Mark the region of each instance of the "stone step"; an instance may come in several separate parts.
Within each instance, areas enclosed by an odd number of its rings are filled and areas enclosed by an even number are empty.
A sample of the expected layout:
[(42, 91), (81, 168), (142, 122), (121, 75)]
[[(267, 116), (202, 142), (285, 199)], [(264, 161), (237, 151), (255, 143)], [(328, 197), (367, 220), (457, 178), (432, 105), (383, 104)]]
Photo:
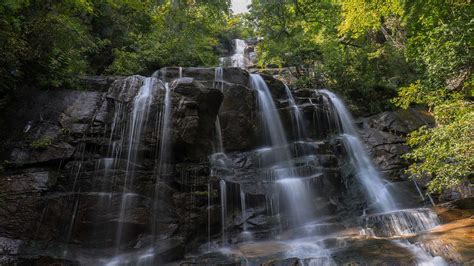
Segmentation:
[(267, 147), (255, 150), (249, 156), (253, 163), (253, 165), (256, 165), (260, 167), (266, 167), (280, 163), (284, 157), (280, 155), (289, 151), (291, 158), (296, 158), (303, 157), (311, 155), (328, 154), (328, 145), (324, 142), (314, 142), (296, 141), (298, 142), (289, 143), (288, 146), (274, 147)]
[(385, 237), (398, 237), (400, 236), (417, 234), (421, 232), (429, 230), (439, 225), (440, 223), (438, 216), (434, 211), (428, 208), (416, 208), (414, 209), (400, 210), (378, 214), (374, 214), (363, 217), (361, 217), (359, 222), (364, 229), (364, 233), (370, 236)]

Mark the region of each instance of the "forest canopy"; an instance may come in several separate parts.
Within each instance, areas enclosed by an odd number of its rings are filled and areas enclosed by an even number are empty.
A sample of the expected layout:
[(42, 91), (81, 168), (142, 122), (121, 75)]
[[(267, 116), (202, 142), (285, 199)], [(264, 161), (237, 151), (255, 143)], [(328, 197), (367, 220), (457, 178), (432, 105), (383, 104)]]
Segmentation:
[(235, 38), (260, 37), (257, 47), (258, 67), (294, 67), (298, 78), (297, 85), (319, 88), (326, 87), (336, 91), (346, 99), (357, 115), (366, 115), (397, 108), (407, 108), (414, 105), (426, 107), (435, 117), (437, 124), (434, 128), (423, 128), (409, 135), (408, 142), (414, 149), (405, 157), (413, 163), (407, 171), (411, 176), (423, 178), (427, 176), (433, 178), (429, 186), (432, 191), (439, 191), (472, 180), (474, 160), (473, 59), (474, 8), (470, 0), (435, 1), (369, 0), (278, 0), (274, 1), (254, 0), (247, 14), (234, 16), (230, 10), (231, 1), (161, 0), (70, 0), (63, 1), (8, 0), (0, 2), (0, 109), (5, 106), (17, 87), (34, 86), (42, 88), (74, 87), (79, 76), (109, 74), (113, 75), (148, 74), (162, 66), (215, 66), (224, 49), (225, 42)]

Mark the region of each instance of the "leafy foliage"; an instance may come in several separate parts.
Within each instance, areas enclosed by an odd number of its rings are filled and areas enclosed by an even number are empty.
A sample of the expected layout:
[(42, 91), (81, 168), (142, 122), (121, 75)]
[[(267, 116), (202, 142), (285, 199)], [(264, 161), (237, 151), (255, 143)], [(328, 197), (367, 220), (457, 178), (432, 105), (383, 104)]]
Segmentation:
[(429, 183), (429, 191), (440, 192), (444, 189), (466, 182), (466, 178), (472, 177), (474, 169), (474, 113), (472, 104), (461, 100), (456, 101), (439, 105), (434, 113), (439, 125), (435, 128), (428, 128), (424, 127), (410, 134), (408, 144), (415, 148), (404, 157), (417, 161), (409, 167), (408, 172), (417, 177), (431, 176), (435, 178)]
[(78, 0), (56, 1), (22, 0), (8, 0), (0, 2), (0, 108), (2, 108), (18, 87), (34, 86), (43, 88), (60, 87), (77, 87), (77, 80), (81, 75), (110, 73), (115, 74), (147, 73), (166, 65), (214, 65), (218, 59), (215, 48), (219, 42), (219, 37), (231, 27), (229, 9), (230, 1), (159, 0)]
[(191, 66), (208, 66), (217, 64), (217, 57), (214, 49), (218, 44), (218, 35), (223, 29), (222, 25), (226, 25), (227, 17), (223, 11), (215, 10), (215, 6), (203, 4), (191, 4), (184, 7), (180, 5), (174, 5), (170, 2), (155, 8), (150, 14), (154, 26), (150, 33), (146, 35), (140, 34), (134, 34), (130, 36), (133, 40), (130, 45), (114, 49), (115, 61), (107, 70), (112, 73), (129, 74), (147, 71), (170, 65)]
[[(260, 66), (291, 66), (315, 72), (315, 76), (320, 77), (316, 84), (322, 84), (338, 92), (347, 99), (352, 110), (359, 114), (373, 113), (388, 109), (393, 106), (388, 100), (396, 95), (396, 87), (412, 79), (412, 70), (404, 59), (403, 54), (398, 48), (388, 44), (383, 34), (375, 29), (380, 27), (381, 21), (379, 17), (381, 2), (368, 5), (370, 1), (344, 1), (340, 3), (332, 1), (296, 1), (282, 0), (280, 1), (253, 1), (250, 18), (258, 28), (258, 35), (263, 37), (263, 41), (258, 46)], [(365, 22), (359, 20), (370, 18), (359, 12), (373, 13), (371, 21)], [(368, 105), (366, 99), (373, 99)], [(383, 14), (392, 12), (386, 9)], [(356, 29), (354, 25), (362, 25)], [(301, 71), (304, 75), (309, 74)]]

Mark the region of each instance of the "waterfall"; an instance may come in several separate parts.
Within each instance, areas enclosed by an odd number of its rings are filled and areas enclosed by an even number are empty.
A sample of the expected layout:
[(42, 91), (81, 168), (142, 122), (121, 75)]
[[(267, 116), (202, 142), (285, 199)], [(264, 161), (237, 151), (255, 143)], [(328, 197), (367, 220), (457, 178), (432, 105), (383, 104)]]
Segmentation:
[(227, 243), (226, 232), (226, 220), (227, 204), (227, 200), (226, 183), (224, 180), (220, 180), (220, 188), (221, 208), (221, 221), (222, 227), (221, 231), (222, 235), (222, 244), (224, 247)]
[(125, 185), (134, 181), (129, 179), (133, 178), (135, 167), (132, 165), (137, 161), (138, 146), (140, 142), (140, 137), (148, 118), (150, 105), (151, 105), (153, 96), (152, 91), (155, 82), (155, 78), (146, 78), (143, 84), (140, 88), (138, 94), (135, 96), (132, 108), (132, 110), (129, 122), (128, 145), (128, 153), (126, 169), (126, 174)]
[(216, 88), (222, 91), (223, 91), (224, 82), (223, 75), (223, 68), (221, 67), (217, 67), (215, 68), (214, 81), (214, 88)]
[(416, 209), (399, 210), (381, 214), (370, 215), (363, 218), (363, 227), (369, 230), (365, 233), (368, 235), (385, 237), (409, 235), (414, 234), (431, 229), (439, 225), (439, 219), (435, 212), (427, 208), (422, 208)]
[(393, 197), (388, 190), (378, 172), (373, 165), (365, 149), (363, 148), (362, 143), (354, 126), (352, 117), (342, 101), (332, 92), (325, 90), (320, 90), (321, 93), (327, 97), (331, 104), (332, 117), (338, 120), (337, 125), (340, 129), (341, 137), (349, 153), (351, 159), (357, 171), (356, 176), (361, 183), (369, 198), (374, 204), (379, 211), (383, 212), (395, 210), (396, 206)]
[(158, 158), (158, 162), (155, 162), (155, 167), (154, 171), (155, 181), (154, 200), (153, 205), (154, 209), (153, 214), (153, 222), (152, 220), (153, 229), (152, 231), (156, 236), (157, 232), (157, 227), (156, 223), (158, 220), (160, 214), (158, 212), (159, 207), (158, 205), (160, 201), (158, 200), (160, 185), (159, 178), (166, 179), (169, 174), (171, 170), (169, 166), (169, 161), (171, 157), (171, 151), (170, 147), (171, 141), (171, 134), (172, 130), (171, 125), (172, 121), (171, 119), (172, 113), (171, 90), (168, 83), (164, 83), (164, 100), (158, 117), (159, 121), (158, 125), (160, 134), (158, 145), (159, 149)]
[[(222, 133), (219, 116), (217, 115), (215, 123), (216, 141), (215, 153), (224, 153), (223, 143), (222, 138)], [(216, 88), (223, 92), (224, 86), (223, 72), (223, 68), (221, 67), (216, 67), (215, 70), (214, 82), (213, 83), (214, 88)]]
[(247, 231), (246, 218), (245, 220), (246, 216), (246, 207), (245, 196), (245, 192), (240, 187), (240, 195), (241, 209), (243, 221), (243, 230), (246, 231)]
[(170, 145), (172, 128), (171, 127), (172, 104), (171, 101), (171, 91), (168, 83), (164, 84), (165, 89), (165, 93), (163, 105), (159, 115), (160, 121), (159, 128), (160, 132), (159, 147), (159, 160), (157, 166), (157, 172), (160, 176), (165, 175), (169, 172), (168, 165), (168, 161), (170, 157)]
[(259, 74), (250, 74), (251, 83), (251, 87), (257, 91), (259, 109), (261, 113), (262, 117), (262, 121), (264, 125), (265, 135), (265, 139), (270, 141), (272, 148), (282, 147), (281, 151), (273, 155), (277, 157), (283, 161), (290, 161), (290, 154), (287, 148), (285, 148), (288, 144), (281, 120), (275, 105), (271, 94), (269, 89), (267, 85), (263, 79)]
[[(259, 111), (261, 112), (262, 122), (264, 126), (265, 136), (265, 140), (272, 146), (269, 148), (260, 149), (261, 157), (267, 162), (271, 162), (274, 164), (263, 171), (263, 175), (267, 177), (266, 179), (275, 181), (283, 197), (286, 201), (287, 209), (290, 215), (289, 219), (293, 225), (297, 225), (306, 221), (311, 210), (311, 194), (304, 177), (300, 176), (299, 168), (293, 164), (293, 160), (279, 114), (269, 89), (267, 85), (261, 76), (257, 74), (250, 74), (251, 85), (257, 92)], [(294, 103), (294, 99), (288, 95), (290, 101)], [(272, 209), (274, 203), (272, 199), (270, 202)]]
[(307, 135), (304, 125), (303, 119), (300, 108), (298, 106), (288, 86), (285, 83), (285, 89), (288, 99), (289, 105), (292, 109), (292, 114), (291, 112), (292, 117), (293, 135), (299, 140), (304, 139), (308, 136)]
[(245, 68), (247, 64), (246, 65), (245, 50), (247, 47), (247, 45), (245, 41), (240, 39), (236, 39), (234, 40), (235, 44), (235, 48), (234, 53), (231, 58), (233, 67)]
[(306, 182), (309, 181), (304, 178), (296, 177), (290, 177), (278, 180), (277, 183), (282, 191), (282, 195), (284, 199), (288, 209), (291, 210), (292, 218), (294, 224), (299, 224), (302, 222), (307, 221), (309, 214), (312, 210), (311, 201), (311, 195), (310, 190)]
[[(439, 220), (436, 214), (430, 209), (418, 209), (398, 210), (394, 197), (390, 193), (385, 186), (382, 179), (373, 165), (358, 136), (358, 134), (353, 124), (353, 120), (349, 112), (342, 101), (333, 93), (326, 90), (319, 91), (328, 98), (331, 108), (331, 114), (332, 118), (336, 119), (336, 126), (347, 149), (352, 162), (356, 169), (356, 176), (380, 213), (373, 214), (368, 216), (363, 216), (363, 231), (366, 235), (386, 237), (399, 237), (408, 234), (414, 234), (429, 230), (439, 225)], [(415, 253), (418, 261), (425, 261), (425, 257), (430, 257), (427, 253), (418, 248), (419, 251)], [(414, 245), (406, 243), (407, 249), (416, 249)]]
[[(147, 122), (150, 108), (154, 94), (153, 90), (156, 80), (155, 78), (146, 78), (143, 83), (133, 101), (132, 108), (128, 123), (128, 133), (126, 136), (122, 135), (122, 141), (127, 139), (128, 143), (128, 150), (124, 184), (119, 217), (119, 225), (117, 230), (116, 245), (118, 249), (125, 229), (124, 227), (124, 223), (128, 208), (131, 203), (131, 194), (126, 192), (132, 188), (134, 175), (135, 175), (135, 166), (137, 162), (138, 151), (142, 132)], [(117, 108), (116, 112), (122, 112), (121, 108)], [(125, 85), (123, 89), (128, 89)]]

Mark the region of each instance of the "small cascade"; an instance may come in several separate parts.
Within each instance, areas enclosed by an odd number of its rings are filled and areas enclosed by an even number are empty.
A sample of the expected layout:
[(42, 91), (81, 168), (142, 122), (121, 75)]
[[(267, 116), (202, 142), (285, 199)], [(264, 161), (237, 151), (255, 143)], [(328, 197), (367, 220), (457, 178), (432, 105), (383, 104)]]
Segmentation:
[(439, 225), (439, 219), (435, 212), (427, 208), (422, 208), (420, 209), (412, 209), (402, 210), (379, 214), (370, 215), (362, 218), (362, 225), (366, 230), (366, 234), (379, 237), (385, 237), (409, 235), (429, 230)]
[(240, 203), (241, 207), (242, 225), (242, 230), (243, 228), (241, 235), (243, 240), (248, 241), (252, 239), (252, 234), (248, 229), (247, 221), (246, 221), (248, 217), (246, 206), (246, 198), (245, 193), (241, 187), (240, 190)]
[(224, 247), (227, 243), (226, 230), (226, 220), (227, 204), (227, 200), (226, 183), (224, 180), (220, 180), (220, 184), (219, 182), (220, 188), (221, 210), (221, 222), (222, 230), (221, 228), (222, 240), (222, 244)]
[(153, 215), (153, 220), (152, 221), (153, 227), (152, 231), (156, 236), (158, 232), (156, 223), (158, 220), (160, 214), (158, 212), (159, 207), (158, 205), (160, 201), (158, 200), (160, 187), (160, 182), (158, 182), (158, 179), (166, 180), (171, 171), (171, 168), (169, 162), (171, 158), (171, 134), (172, 130), (171, 125), (172, 114), (171, 91), (168, 83), (164, 83), (164, 101), (158, 117), (159, 121), (158, 125), (160, 134), (159, 141), (158, 161), (155, 164), (154, 175), (156, 179), (154, 194), (154, 199), (153, 204), (154, 208)]
[(241, 213), (243, 220), (243, 227), (244, 231), (247, 231), (247, 225), (245, 220), (246, 214), (246, 206), (245, 197), (245, 193), (241, 188), (240, 190), (240, 195), (241, 209), (242, 215)]
[(412, 254), (416, 257), (416, 265), (421, 266), (443, 266), (452, 265), (447, 262), (441, 257), (437, 256), (433, 257), (423, 249), (421, 247), (412, 244), (406, 240), (394, 240), (392, 242), (401, 247), (406, 249)]
[(216, 138), (216, 142), (215, 153), (224, 153), (222, 135), (222, 131), (221, 129), (219, 117), (217, 117), (215, 123)]
[(170, 152), (171, 130), (172, 132), (171, 123), (172, 110), (171, 95), (171, 90), (168, 83), (164, 83), (165, 91), (164, 102), (160, 111), (159, 120), (160, 118), (159, 127), (160, 136), (159, 143), (159, 152), (158, 163), (154, 166), (156, 167), (155, 171), (160, 177), (169, 173), (170, 169), (168, 169), (168, 162), (171, 156)]
[[(130, 193), (126, 193), (132, 188), (135, 171), (135, 165), (136, 167), (141, 134), (147, 122), (150, 108), (154, 94), (153, 88), (155, 87), (156, 78), (146, 78), (143, 83), (133, 101), (129, 120), (127, 125), (128, 133), (121, 138), (122, 142), (118, 150), (122, 152), (123, 141), (127, 140), (127, 155), (124, 184), (119, 217), (119, 225), (117, 230), (116, 243), (117, 249), (120, 246), (124, 232), (125, 217), (128, 215), (127, 210), (132, 203), (131, 200)], [(116, 112), (122, 112), (121, 108), (117, 108)], [(116, 113), (117, 117), (121, 114)], [(124, 134), (124, 130), (120, 133)], [(127, 89), (125, 86), (123, 89)]]
[[(288, 225), (295, 226), (306, 222), (312, 212), (310, 187), (305, 175), (311, 176), (314, 172), (310, 168), (312, 167), (302, 164), (295, 165), (294, 162), (297, 161), (289, 147), (297, 147), (295, 143), (288, 143), (279, 114), (269, 89), (267, 85), (261, 76), (257, 74), (251, 74), (251, 87), (257, 91), (259, 111), (261, 112), (261, 119), (264, 129), (264, 135), (266, 143), (270, 145), (270, 147), (260, 149), (256, 151), (259, 161), (258, 165), (265, 167), (260, 170), (262, 176), (269, 181), (275, 182), (278, 189), (278, 199), (284, 199), (286, 209), (288, 213)], [(280, 208), (279, 200), (275, 201), (273, 195), (269, 201), (269, 205), (272, 215), (279, 214)], [(274, 212), (277, 206), (278, 212)], [(291, 102), (292, 97), (288, 96)], [(298, 160), (304, 160), (303, 157)]]
[(353, 164), (356, 168), (358, 178), (372, 201), (371, 204), (373, 204), (378, 211), (384, 212), (394, 210), (396, 209), (395, 201), (385, 185), (374, 166), (373, 166), (369, 157), (357, 136), (346, 134), (342, 134), (341, 137), (345, 146), (347, 148)]
[(289, 177), (278, 180), (277, 183), (282, 192), (282, 195), (285, 200), (285, 204), (288, 210), (291, 210), (292, 218), (290, 222), (296, 225), (301, 224), (306, 221), (309, 217), (312, 210), (311, 201), (311, 192), (307, 183), (305, 183), (309, 181), (303, 178), (293, 177)]
[[(220, 153), (224, 154), (224, 151), (222, 137), (222, 133), (219, 116), (216, 117), (215, 126), (216, 138), (215, 153)], [(215, 70), (214, 80), (213, 84), (214, 88), (218, 88), (222, 93), (224, 89), (225, 82), (223, 78), (223, 68), (221, 67), (216, 67)]]
[(215, 68), (214, 83), (214, 88), (220, 89), (222, 93), (223, 90), (224, 84), (224, 81), (225, 83), (223, 76), (223, 68), (221, 67), (217, 67)]
[(373, 165), (358, 136), (358, 134), (353, 124), (353, 120), (349, 112), (342, 101), (332, 92), (325, 90), (321, 90), (320, 92), (327, 97), (331, 107), (331, 117), (336, 119), (342, 139), (349, 153), (351, 159), (356, 169), (357, 173), (356, 175), (372, 202), (379, 212), (385, 212), (397, 209), (392, 195), (390, 194), (378, 172)]
[(291, 91), (287, 85), (285, 83), (285, 89), (288, 99), (289, 105), (292, 109), (292, 119), (293, 131), (294, 137), (295, 135), (298, 140), (304, 139), (307, 137), (306, 128), (305, 130), (303, 119), (301, 112), (301, 111), (294, 98)]
[(127, 186), (129, 182), (132, 183), (135, 169), (134, 165), (137, 160), (138, 150), (138, 146), (140, 142), (140, 137), (148, 118), (150, 106), (152, 102), (153, 95), (152, 90), (156, 81), (154, 78), (146, 78), (143, 84), (140, 88), (138, 93), (135, 97), (133, 103), (132, 110), (129, 122), (128, 145), (128, 152), (126, 170), (126, 175), (125, 186)]
[(246, 69), (251, 63), (251, 62), (255, 60), (255, 54), (250, 52), (249, 54), (247, 51), (248, 46), (246, 41), (244, 40), (238, 39), (234, 39), (233, 42), (234, 42), (233, 53), (231, 56), (222, 57), (219, 59), (220, 63), (219, 65), (224, 67), (236, 67)]
[[(217, 115), (215, 124), (216, 130), (216, 142), (215, 153), (224, 153), (224, 146), (222, 143), (222, 135), (221, 124), (219, 118)], [(214, 88), (219, 89), (222, 93), (224, 90), (224, 72), (222, 67), (216, 67), (214, 71)]]
[(234, 53), (231, 58), (233, 67), (246, 68), (247, 64), (246, 61), (245, 52), (246, 47), (247, 49), (247, 44), (244, 40), (238, 39), (234, 39), (235, 44), (235, 48)]
[(262, 121), (264, 125), (265, 135), (265, 140), (269, 141), (272, 148), (281, 147), (283, 148), (278, 153), (273, 155), (278, 158), (282, 161), (290, 161), (290, 154), (286, 147), (288, 143), (280, 118), (268, 87), (262, 77), (258, 74), (250, 74), (251, 83), (251, 87), (257, 91), (258, 95), (258, 104), (262, 117)]
[[(368, 215), (364, 214), (361, 218), (363, 220), (362, 225), (362, 234), (377, 237), (397, 238), (406, 235), (410, 235), (429, 230), (439, 225), (439, 220), (437, 215), (430, 208), (398, 210), (396, 199), (390, 193), (386, 187), (382, 179), (373, 165), (358, 136), (358, 134), (353, 124), (353, 120), (349, 112), (341, 100), (333, 93), (326, 90), (319, 91), (326, 97), (326, 101), (331, 107), (329, 115), (336, 121), (336, 126), (351, 159), (352, 163), (356, 169), (356, 175), (368, 195), (368, 198), (379, 213)], [(402, 245), (409, 250), (419, 250), (413, 254), (417, 257), (417, 261), (425, 263), (431, 256), (419, 248), (409, 243)], [(430, 260), (429, 264), (434, 260)]]

